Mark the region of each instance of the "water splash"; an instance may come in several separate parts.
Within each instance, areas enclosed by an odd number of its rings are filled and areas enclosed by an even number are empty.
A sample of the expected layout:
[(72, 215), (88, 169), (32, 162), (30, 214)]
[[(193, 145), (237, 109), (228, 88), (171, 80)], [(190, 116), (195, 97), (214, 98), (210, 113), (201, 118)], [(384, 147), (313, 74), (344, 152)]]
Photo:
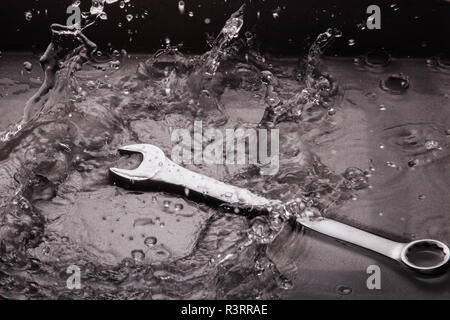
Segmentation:
[(218, 36), (212, 44), (213, 48), (207, 53), (203, 57), (205, 65), (205, 75), (209, 77), (214, 76), (218, 69), (220, 65), (220, 61), (223, 55), (226, 55), (227, 46), (229, 46), (233, 39), (237, 38), (242, 27), (244, 22), (244, 17), (245, 5), (242, 5), (236, 12), (232, 14), (230, 18), (226, 21), (225, 25), (221, 31)]
[[(79, 299), (84, 298), (108, 299), (115, 298), (205, 298), (275, 298), (292, 287), (292, 282), (266, 254), (267, 246), (272, 246), (289, 222), (300, 218), (320, 219), (332, 205), (338, 206), (368, 184), (360, 171), (354, 169), (342, 175), (332, 173), (313, 155), (299, 149), (298, 125), (294, 122), (321, 119), (327, 115), (337, 88), (331, 77), (320, 71), (320, 56), (339, 32), (330, 30), (319, 36), (305, 59), (304, 79), (284, 79), (282, 72), (270, 67), (259, 54), (250, 52), (253, 35), (239, 36), (243, 27), (244, 6), (226, 22), (210, 51), (201, 57), (186, 57), (169, 40), (157, 54), (140, 64), (136, 74), (124, 76), (115, 68), (106, 70), (104, 61), (96, 54), (96, 46), (76, 27), (52, 25), (52, 42), (40, 61), (46, 75), (43, 85), (27, 103), (23, 122), (2, 135), (0, 147), (0, 207), (1, 213), (0, 236), (0, 262), (3, 269), (11, 272), (0, 274), (0, 294), (3, 298), (24, 295), (29, 298), (53, 297)], [(221, 118), (220, 103), (225, 88), (217, 88), (217, 78), (222, 79), (221, 85), (251, 93), (266, 92), (267, 113), (273, 112), (276, 116), (270, 123), (291, 122), (292, 132), (285, 137), (286, 156), (283, 168), (277, 176), (264, 181), (253, 167), (227, 177), (231, 183), (255, 190), (279, 201), (263, 208), (211, 208), (201, 204), (193, 206), (179, 199), (170, 202), (162, 200), (160, 205), (175, 213), (161, 215), (151, 220), (147, 217), (132, 220), (129, 230), (120, 230), (128, 216), (129, 207), (145, 209), (159, 203), (142, 200), (138, 194), (122, 197), (123, 190), (112, 186), (105, 175), (105, 168), (118, 165), (117, 148), (131, 141), (165, 143), (161, 133), (172, 123), (178, 124), (205, 116), (223, 124), (230, 120)], [(113, 204), (122, 215), (113, 218), (109, 209), (103, 216), (90, 215), (83, 217), (97, 226), (106, 226), (108, 235), (119, 238), (127, 256), (113, 265), (103, 262), (92, 244), (75, 239), (78, 233), (65, 234), (54, 222), (78, 218), (69, 208), (90, 202), (94, 206), (101, 202)], [(199, 215), (205, 215), (200, 231), (189, 253), (179, 256), (164, 244), (164, 239), (156, 233), (176, 224), (178, 219), (193, 219)], [(57, 278), (74, 260), (84, 273), (83, 295), (66, 289), (64, 278)], [(96, 17), (102, 15), (104, 4), (116, 1), (94, 1), (90, 12)], [(287, 98), (282, 83), (286, 83), (292, 96)], [(155, 225), (154, 234), (141, 230)], [(136, 197), (134, 206), (127, 206), (127, 200)], [(87, 16), (82, 26), (93, 25)], [(246, 212), (264, 212), (254, 216)], [(101, 208), (91, 208), (96, 214)], [(115, 283), (106, 288), (103, 283)], [(267, 117), (260, 125), (267, 125)], [(226, 77), (238, 73), (239, 77)], [(174, 219), (170, 225), (166, 219)]]

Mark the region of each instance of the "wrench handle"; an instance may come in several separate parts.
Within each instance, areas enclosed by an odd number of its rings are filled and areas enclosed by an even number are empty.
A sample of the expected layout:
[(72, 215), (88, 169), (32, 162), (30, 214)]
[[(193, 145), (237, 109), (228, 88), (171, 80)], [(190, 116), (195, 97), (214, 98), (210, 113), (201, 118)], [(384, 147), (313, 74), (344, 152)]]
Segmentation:
[(178, 165), (166, 158), (163, 164), (164, 168), (158, 171), (153, 180), (157, 180), (175, 185), (177, 185), (227, 203), (234, 204), (242, 204), (252, 206), (262, 206), (271, 203), (271, 201), (263, 197), (256, 195), (245, 189), (226, 184), (217, 180), (197, 173), (182, 167)]
[(341, 223), (337, 221), (324, 218), (324, 219), (311, 220), (308, 218), (300, 218), (296, 220), (309, 229), (310, 229), (323, 234), (373, 251), (398, 261), (402, 261), (402, 251), (407, 244), (400, 243), (389, 240), (354, 227)]
[[(262, 206), (273, 202), (272, 201), (254, 194), (245, 189), (226, 184), (217, 180), (194, 172), (178, 165), (166, 158), (163, 164), (163, 169), (159, 171), (153, 179), (180, 186), (219, 200), (231, 204), (241, 204), (253, 206)], [(398, 243), (345, 224), (332, 220), (323, 218), (314, 220), (307, 218), (298, 218), (296, 221), (310, 229), (323, 234), (370, 250), (384, 255), (397, 261), (401, 261), (401, 253), (406, 244)]]

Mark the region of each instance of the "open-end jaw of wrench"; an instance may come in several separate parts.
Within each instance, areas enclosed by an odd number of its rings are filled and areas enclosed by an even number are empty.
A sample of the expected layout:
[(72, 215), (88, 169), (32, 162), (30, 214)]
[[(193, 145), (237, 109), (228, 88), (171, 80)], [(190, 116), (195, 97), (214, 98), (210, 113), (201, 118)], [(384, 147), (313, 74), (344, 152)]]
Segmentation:
[[(125, 153), (142, 153), (143, 161), (137, 169), (129, 170), (114, 168), (109, 169), (112, 174), (132, 182), (154, 181), (174, 185), (185, 188), (232, 205), (261, 206), (280, 204), (282, 202), (267, 199), (254, 194), (247, 190), (233, 186), (194, 172), (178, 165), (167, 158), (162, 150), (155, 146), (147, 144), (125, 146), (119, 150)], [(430, 239), (419, 240), (408, 243), (399, 243), (333, 220), (325, 218), (314, 219), (302, 216), (297, 218), (297, 222), (310, 229), (333, 238), (353, 244), (383, 255), (402, 263), (415, 271), (431, 274), (440, 271), (446, 267), (450, 259), (450, 248), (442, 242)], [(427, 254), (433, 254), (434, 258), (440, 258), (428, 264), (415, 262), (414, 252), (421, 252)]]

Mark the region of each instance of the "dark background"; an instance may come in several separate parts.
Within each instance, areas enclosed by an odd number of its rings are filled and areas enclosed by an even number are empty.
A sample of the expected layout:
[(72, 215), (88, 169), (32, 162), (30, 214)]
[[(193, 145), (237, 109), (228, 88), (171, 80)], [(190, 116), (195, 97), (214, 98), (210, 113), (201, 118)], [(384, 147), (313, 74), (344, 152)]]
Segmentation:
[[(131, 52), (152, 52), (161, 47), (164, 38), (169, 36), (173, 44), (184, 42), (183, 52), (201, 52), (206, 50), (206, 33), (217, 35), (227, 18), (244, 2), (248, 5), (244, 30), (256, 30), (264, 50), (276, 54), (295, 55), (301, 53), (316, 36), (330, 27), (339, 28), (345, 34), (326, 53), (336, 55), (353, 56), (377, 47), (383, 47), (396, 56), (416, 56), (425, 57), (437, 54), (448, 53), (450, 33), (450, 0), (404, 0), (394, 1), (370, 0), (308, 0), (185, 0), (186, 14), (180, 15), (178, 8), (178, 0), (129, 0), (133, 7), (128, 7), (128, 13), (142, 15), (146, 9), (148, 13), (145, 19), (135, 18), (130, 22), (126, 21), (124, 9), (119, 9), (119, 3), (105, 4), (108, 20), (101, 20), (85, 33), (102, 48), (107, 48), (108, 44), (115, 49), (125, 49)], [(65, 23), (67, 18), (66, 9), (73, 0), (0, 0), (0, 26), (1, 34), (0, 51), (42, 51), (50, 41), (49, 24), (54, 23)], [(360, 30), (357, 26), (367, 20), (366, 8), (372, 4), (380, 5), (382, 30)], [(82, 11), (89, 11), (91, 0), (82, 0)], [(31, 9), (34, 19), (26, 22), (24, 12)], [(129, 42), (128, 30), (139, 32), (132, 35), (133, 41)], [(274, 20), (273, 13), (279, 7), (279, 18)], [(354, 39), (356, 44), (350, 47), (348, 43), (349, 39)], [(194, 12), (194, 18), (188, 16), (189, 10)], [(260, 20), (255, 16), (258, 10), (261, 15)], [(206, 17), (211, 20), (211, 24), (205, 24)]]

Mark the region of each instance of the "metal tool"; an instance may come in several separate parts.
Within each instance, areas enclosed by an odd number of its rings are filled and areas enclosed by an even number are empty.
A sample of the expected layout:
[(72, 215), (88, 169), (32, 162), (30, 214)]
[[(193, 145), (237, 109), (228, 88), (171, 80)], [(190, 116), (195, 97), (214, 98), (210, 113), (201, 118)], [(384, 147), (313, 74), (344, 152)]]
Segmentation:
[[(230, 204), (241, 204), (249, 206), (260, 206), (281, 204), (280, 201), (267, 199), (254, 194), (247, 190), (230, 185), (191, 171), (176, 164), (167, 158), (162, 150), (152, 145), (146, 144), (125, 146), (119, 150), (123, 153), (139, 153), (143, 154), (143, 160), (139, 167), (133, 170), (127, 170), (114, 168), (110, 169), (111, 173), (132, 182), (152, 181), (165, 183), (182, 187)], [(373, 251), (400, 262), (412, 269), (421, 273), (434, 273), (444, 268), (450, 260), (450, 250), (447, 245), (437, 240), (427, 239), (404, 243), (395, 242), (334, 220), (323, 218), (313, 219), (309, 217), (298, 217), (297, 222), (310, 229), (323, 234)], [(414, 253), (429, 254), (434, 251), (434, 258), (440, 258), (429, 264), (420, 265), (414, 261)]]

